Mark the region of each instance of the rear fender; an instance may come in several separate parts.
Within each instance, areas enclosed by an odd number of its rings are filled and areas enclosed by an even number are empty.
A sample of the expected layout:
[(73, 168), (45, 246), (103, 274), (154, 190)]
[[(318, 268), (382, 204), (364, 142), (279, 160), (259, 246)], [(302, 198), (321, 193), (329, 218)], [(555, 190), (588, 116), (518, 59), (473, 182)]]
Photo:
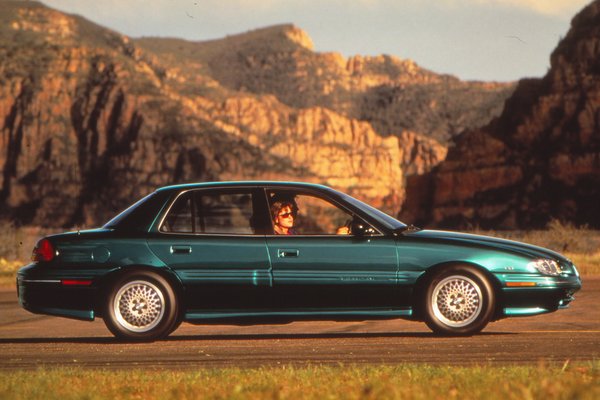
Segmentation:
[(128, 265), (130, 266), (121, 267), (114, 269), (104, 276), (98, 283), (98, 296), (95, 300), (95, 314), (99, 316), (103, 316), (103, 307), (104, 301), (114, 283), (124, 274), (138, 271), (151, 272), (157, 273), (167, 280), (175, 292), (178, 302), (180, 311), (183, 316), (183, 310), (185, 310), (185, 304), (182, 303), (185, 298), (184, 294), (185, 288), (179, 277), (168, 267), (161, 267), (142, 265)]

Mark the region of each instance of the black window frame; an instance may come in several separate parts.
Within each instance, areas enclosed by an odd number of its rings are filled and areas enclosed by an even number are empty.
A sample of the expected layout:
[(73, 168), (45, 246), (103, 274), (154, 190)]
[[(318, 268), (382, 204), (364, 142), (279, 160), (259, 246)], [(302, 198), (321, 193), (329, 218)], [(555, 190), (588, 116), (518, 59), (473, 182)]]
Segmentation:
[(264, 193), (268, 208), (269, 226), (271, 231), (267, 234), (271, 236), (284, 237), (353, 237), (356, 235), (320, 234), (306, 234), (304, 233), (292, 235), (280, 235), (275, 233), (274, 228), (274, 222), (271, 216), (270, 209), (270, 197), (273, 192), (289, 194), (295, 196), (309, 196), (317, 198), (329, 203), (347, 213), (348, 213), (351, 218), (359, 218), (375, 230), (375, 234), (371, 234), (368, 236), (384, 236), (383, 231), (379, 228), (378, 224), (374, 224), (370, 220), (370, 218), (365, 218), (362, 212), (356, 212), (358, 211), (348, 206), (343, 202), (339, 201), (335, 196), (331, 196), (329, 193), (316, 190), (312, 190), (307, 188), (281, 187), (275, 186), (267, 186)]
[[(170, 235), (205, 236), (240, 236), (249, 237), (266, 235), (270, 229), (270, 220), (266, 199), (263, 188), (238, 186), (240, 187), (214, 188), (196, 188), (183, 190), (176, 195), (167, 208), (156, 227), (156, 231), (161, 234)], [(254, 233), (199, 232), (196, 226), (196, 216), (198, 203), (197, 196), (204, 195), (246, 194), (251, 196), (252, 212), (249, 223)], [(165, 222), (174, 206), (181, 197), (186, 195), (191, 195), (192, 208), (192, 232), (182, 232), (164, 231), (162, 228)], [(267, 229), (267, 222), (269, 225)]]

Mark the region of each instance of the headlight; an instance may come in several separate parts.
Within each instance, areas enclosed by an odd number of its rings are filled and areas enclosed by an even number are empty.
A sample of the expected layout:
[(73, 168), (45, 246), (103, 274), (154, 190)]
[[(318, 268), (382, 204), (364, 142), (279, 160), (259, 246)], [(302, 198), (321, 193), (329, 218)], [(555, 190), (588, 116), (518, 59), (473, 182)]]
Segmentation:
[(545, 275), (552, 275), (554, 276), (559, 275), (563, 272), (561, 268), (557, 262), (553, 260), (547, 259), (540, 259), (530, 262), (528, 265), (528, 267), (536, 270)]

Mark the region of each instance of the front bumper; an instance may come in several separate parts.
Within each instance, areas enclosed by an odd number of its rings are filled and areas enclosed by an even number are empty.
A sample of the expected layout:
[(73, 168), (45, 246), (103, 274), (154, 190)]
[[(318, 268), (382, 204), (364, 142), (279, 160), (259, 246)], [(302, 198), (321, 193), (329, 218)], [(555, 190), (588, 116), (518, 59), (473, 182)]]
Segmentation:
[(501, 317), (515, 316), (528, 316), (552, 312), (567, 307), (575, 298), (574, 294), (581, 289), (582, 283), (578, 274), (568, 274), (557, 276), (546, 276), (530, 274), (514, 274), (516, 275), (504, 276), (502, 280), (501, 301), (503, 308), (501, 313)]

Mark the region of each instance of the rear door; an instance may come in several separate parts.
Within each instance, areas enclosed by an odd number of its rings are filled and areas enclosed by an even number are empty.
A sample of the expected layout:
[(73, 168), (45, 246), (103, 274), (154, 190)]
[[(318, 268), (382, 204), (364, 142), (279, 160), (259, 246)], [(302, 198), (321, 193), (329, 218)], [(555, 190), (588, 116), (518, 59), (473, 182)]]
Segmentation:
[(154, 253), (178, 275), (185, 287), (186, 306), (187, 310), (214, 312), (230, 310), (260, 308), (268, 307), (270, 303), (270, 289), (272, 285), (272, 274), (265, 243), (265, 236), (261, 224), (265, 217), (259, 215), (264, 208), (264, 193), (251, 188), (234, 189), (198, 189), (181, 193), (173, 203), (160, 225), (159, 230), (149, 238), (149, 245)]

